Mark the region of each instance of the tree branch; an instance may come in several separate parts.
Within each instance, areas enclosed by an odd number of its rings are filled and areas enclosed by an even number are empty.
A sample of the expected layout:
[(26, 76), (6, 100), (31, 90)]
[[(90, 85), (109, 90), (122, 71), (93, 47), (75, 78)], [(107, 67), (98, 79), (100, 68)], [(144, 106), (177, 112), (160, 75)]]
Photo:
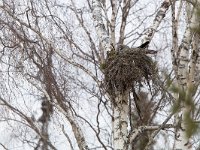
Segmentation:
[[(98, 37), (103, 48), (102, 52), (100, 53), (107, 54), (108, 51), (110, 51), (110, 40), (108, 35), (107, 34), (104, 23), (103, 24), (101, 5), (100, 0), (93, 0), (92, 3), (93, 9), (92, 13), (93, 11), (93, 16), (94, 22)], [(101, 62), (104, 62), (104, 59), (106, 58), (102, 58)], [(103, 56), (105, 56), (104, 54)]]
[(164, 0), (164, 1), (161, 5), (161, 7), (160, 7), (158, 12), (157, 13), (155, 18), (153, 22), (153, 25), (149, 27), (145, 33), (144, 32), (144, 36), (143, 36), (141, 45), (147, 43), (147, 45), (150, 43), (156, 31), (156, 30), (159, 26), (163, 18), (164, 18), (167, 11), (170, 5), (170, 1), (168, 0)]

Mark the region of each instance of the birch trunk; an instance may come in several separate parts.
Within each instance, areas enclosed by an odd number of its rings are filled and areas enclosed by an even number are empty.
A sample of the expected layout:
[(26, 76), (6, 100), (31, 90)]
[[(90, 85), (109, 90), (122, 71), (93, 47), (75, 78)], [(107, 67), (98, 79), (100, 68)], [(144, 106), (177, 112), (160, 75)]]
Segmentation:
[[(128, 124), (128, 91), (127, 91), (123, 93), (124, 94), (117, 92), (114, 102), (115, 100), (115, 102), (116, 105), (113, 105), (113, 118), (112, 122), (113, 126), (113, 139), (114, 149), (117, 150), (122, 150), (125, 148), (128, 134), (128, 128), (127, 130)], [(101, 9), (101, 5), (100, 1), (96, 0), (93, 0), (92, 5), (93, 3), (93, 16), (96, 29), (99, 39), (101, 44), (104, 49), (104, 52), (106, 52), (110, 51), (110, 42), (109, 37), (107, 34), (105, 27), (103, 23)], [(113, 39), (112, 38), (112, 43), (114, 43)], [(114, 2), (111, 4), (115, 4)], [(103, 62), (103, 61), (104, 60), (100, 61)]]
[[(93, 11), (93, 17), (95, 26), (97, 33), (98, 38), (99, 36), (100, 44), (102, 45), (103, 49), (101, 53), (103, 54), (103, 57), (106, 52), (106, 55), (109, 50), (110, 52), (110, 40), (105, 28), (105, 26), (103, 22), (103, 21), (102, 17), (103, 18), (101, 5), (100, 0), (94, 0), (92, 1)], [(101, 62), (104, 62), (104, 59), (106, 58), (101, 58)]]
[(118, 93), (115, 99), (116, 106), (113, 106), (113, 138), (114, 149), (117, 150), (122, 150), (126, 149), (128, 131), (127, 126), (128, 128), (128, 94), (129, 92), (127, 91), (123, 94)]
[[(193, 42), (191, 37), (195, 38), (197, 36), (193, 36), (194, 32), (192, 32), (192, 28), (194, 27), (196, 20), (195, 11), (195, 7), (194, 10), (191, 20), (187, 22), (190, 22), (187, 27), (181, 44), (178, 51), (177, 56), (177, 62), (174, 64), (178, 65), (176, 66), (178, 75), (177, 77), (177, 81), (179, 85), (179, 86), (183, 91), (185, 94), (185, 98), (184, 96), (181, 100), (180, 98), (180, 94), (179, 93), (180, 104), (180, 108), (179, 112), (175, 114), (175, 122), (177, 126), (176, 129), (175, 134), (175, 138), (174, 149), (176, 150), (180, 149), (181, 150), (188, 150), (192, 149), (192, 145), (190, 142), (190, 137), (186, 135), (188, 128), (188, 123), (186, 120), (188, 114), (192, 111), (190, 106), (188, 105), (186, 100), (189, 95), (190, 97), (191, 92), (190, 88), (193, 88), (194, 84), (195, 71), (196, 55), (195, 51), (195, 46), (192, 47), (192, 51), (191, 48), (191, 43), (198, 40), (193, 39)], [(190, 57), (191, 50), (192, 54)]]

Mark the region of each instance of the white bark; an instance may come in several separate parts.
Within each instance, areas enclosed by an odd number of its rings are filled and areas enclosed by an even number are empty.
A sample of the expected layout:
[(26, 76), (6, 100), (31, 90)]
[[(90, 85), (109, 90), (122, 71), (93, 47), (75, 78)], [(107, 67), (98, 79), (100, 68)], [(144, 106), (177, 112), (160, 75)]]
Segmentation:
[(178, 59), (178, 75), (177, 79), (180, 85), (184, 88), (186, 88), (187, 80), (188, 71), (189, 57), (189, 50), (192, 36), (191, 33), (190, 29), (190, 25), (187, 26), (189, 27), (187, 27), (183, 38), (182, 43), (179, 48), (179, 51), (180, 53), (177, 59)]
[(142, 39), (142, 44), (149, 42), (149, 44), (152, 39), (154, 35), (162, 20), (164, 18), (167, 11), (170, 5), (170, 0), (164, 0), (164, 1), (161, 5), (161, 7), (160, 7), (158, 12), (157, 13), (152, 26), (148, 28), (144, 35)]
[(178, 78), (178, 73), (177, 58), (178, 48), (179, 50), (178, 41), (178, 25), (180, 17), (181, 9), (182, 11), (183, 1), (181, 0), (180, 3), (177, 14), (176, 13), (176, 1), (173, 1), (171, 0), (171, 3), (172, 7), (171, 5), (172, 19), (172, 47), (171, 51), (172, 59), (173, 69), (175, 73), (176, 78)]
[(136, 129), (134, 129), (131, 133), (129, 139), (130, 137), (129, 142), (130, 144), (137, 136), (145, 131), (151, 131), (158, 130), (160, 128), (164, 129), (167, 128), (173, 128), (173, 125), (171, 124), (164, 124), (166, 125), (157, 126), (159, 125), (155, 126), (141, 126)]
[[(188, 107), (185, 104), (185, 100), (181, 100), (181, 108), (179, 112), (179, 113), (176, 114), (176, 126), (177, 124), (175, 143), (175, 149), (188, 150), (189, 150), (191, 145), (189, 144), (189, 140), (187, 136), (186, 135), (186, 127), (185, 116), (188, 111), (190, 111)], [(178, 82), (179, 84), (186, 93), (187, 95), (188, 86), (187, 88), (188, 80), (188, 69), (189, 57), (188, 59), (189, 53), (189, 42), (191, 37), (189, 29), (191, 28), (187, 28), (186, 34), (184, 38), (187, 39), (186, 41), (182, 43), (179, 59), (178, 70)]]
[[(195, 17), (195, 12), (194, 10), (191, 20), (190, 20), (185, 32), (183, 39), (178, 51), (177, 56), (177, 62), (178, 72), (177, 81), (180, 86), (184, 91), (186, 94), (185, 99), (181, 100), (181, 104), (180, 111), (174, 116), (176, 116), (175, 121), (177, 126), (176, 131), (175, 141), (174, 145), (174, 149), (187, 150), (193, 149), (192, 148), (192, 146), (190, 142), (190, 138), (186, 135), (187, 130), (187, 126), (186, 115), (187, 114), (191, 111), (191, 107), (187, 105), (186, 101), (186, 97), (190, 94), (191, 94), (190, 88), (194, 85), (194, 70), (196, 59), (195, 55), (194, 57), (195, 52), (194, 54), (195, 49), (191, 50), (191, 45), (193, 35), (192, 28), (194, 26), (196, 15)], [(190, 54), (192, 50), (192, 55), (190, 55)], [(196, 46), (192, 47), (192, 48), (196, 48), (194, 47)]]
[(115, 29), (116, 23), (117, 9), (117, 5), (116, 7), (117, 3), (117, 0), (113, 0), (111, 1), (112, 11), (111, 22), (110, 26), (111, 30), (111, 42), (114, 47), (116, 44)]
[(184, 105), (183, 106), (180, 111), (180, 112), (176, 114), (176, 124), (177, 126), (176, 131), (174, 147), (173, 149), (176, 150), (190, 150), (194, 149), (192, 148), (192, 144), (190, 143), (190, 139), (188, 138), (186, 134), (187, 122), (185, 122), (186, 113), (189, 111), (190, 111), (190, 109)]
[(119, 42), (117, 43), (122, 44), (124, 43), (125, 35), (125, 31), (127, 19), (130, 9), (131, 6), (130, 1), (132, 0), (124, 0), (123, 2), (122, 13), (121, 22), (120, 31), (120, 35)]
[[(199, 77), (200, 71), (200, 34), (196, 34), (194, 35), (193, 44), (193, 50), (194, 48), (193, 55), (193, 60), (192, 58), (191, 67), (192, 65), (194, 69), (192, 70), (193, 71), (195, 71), (194, 75), (194, 79), (195, 85), (199, 85), (200, 81), (200, 75)], [(194, 24), (193, 26), (195, 27), (199, 27), (200, 25), (198, 16), (196, 16), (195, 19), (196, 19)], [(198, 0), (196, 6), (197, 7), (199, 8), (200, 6), (200, 0)], [(194, 64), (196, 65), (195, 68), (194, 68)]]
[(128, 131), (127, 126), (128, 128), (128, 91), (127, 91), (123, 94), (118, 94), (118, 95), (115, 99), (116, 106), (113, 107), (113, 124), (114, 128), (113, 131), (114, 141), (113, 139), (114, 145), (114, 149), (117, 150), (124, 150), (126, 147)]
[[(101, 53), (107, 54), (108, 51), (110, 51), (110, 40), (108, 35), (102, 18), (103, 18), (101, 6), (100, 0), (94, 0), (92, 1), (93, 11), (93, 16), (94, 22), (98, 37), (102, 46), (104, 51)], [(102, 62), (104, 59), (106, 58), (102, 58)]]

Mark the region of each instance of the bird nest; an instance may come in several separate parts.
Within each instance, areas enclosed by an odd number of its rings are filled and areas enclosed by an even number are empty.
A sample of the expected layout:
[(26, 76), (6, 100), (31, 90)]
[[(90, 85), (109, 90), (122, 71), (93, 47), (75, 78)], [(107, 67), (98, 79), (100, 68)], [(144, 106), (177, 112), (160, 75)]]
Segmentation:
[(103, 68), (104, 70), (105, 77), (104, 82), (106, 87), (106, 91), (113, 96), (117, 92), (123, 93), (127, 90), (131, 89), (133, 87), (134, 83), (140, 83), (146, 80), (148, 82), (153, 78), (151, 77), (155, 74), (156, 66), (154, 61), (148, 56), (146, 54), (145, 50), (140, 49), (136, 50), (135, 50), (130, 49), (123, 52), (118, 53), (114, 51), (109, 52)]

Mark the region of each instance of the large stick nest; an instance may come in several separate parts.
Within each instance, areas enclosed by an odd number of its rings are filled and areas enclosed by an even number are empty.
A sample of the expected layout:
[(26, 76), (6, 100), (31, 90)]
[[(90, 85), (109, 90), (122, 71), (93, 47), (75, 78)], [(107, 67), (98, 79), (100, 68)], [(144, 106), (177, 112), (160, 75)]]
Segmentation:
[(107, 92), (112, 95), (118, 92), (122, 93), (127, 90), (131, 89), (133, 87), (134, 83), (138, 82), (140, 83), (144, 81), (144, 78), (148, 83), (150, 79), (151, 80), (153, 75), (155, 74), (156, 66), (152, 59), (148, 56), (146, 54), (146, 50), (141, 49), (137, 49), (133, 50), (134, 49), (128, 49), (128, 50), (121, 52), (111, 51), (109, 52), (103, 68), (104, 68), (105, 80), (104, 80)]

